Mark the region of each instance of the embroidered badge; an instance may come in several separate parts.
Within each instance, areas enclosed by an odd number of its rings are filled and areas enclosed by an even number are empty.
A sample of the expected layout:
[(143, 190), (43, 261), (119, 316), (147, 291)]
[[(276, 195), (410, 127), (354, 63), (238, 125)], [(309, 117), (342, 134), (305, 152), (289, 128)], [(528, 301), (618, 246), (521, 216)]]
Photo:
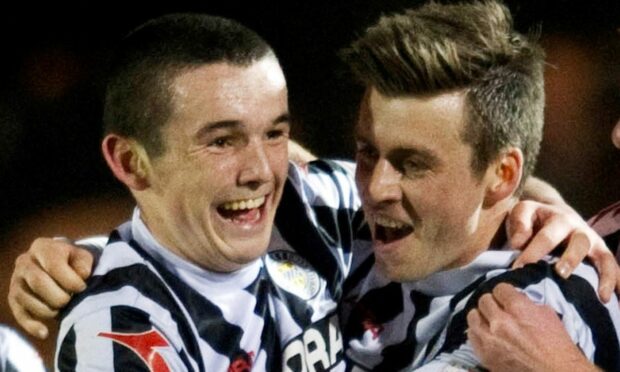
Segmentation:
[(267, 271), (274, 281), (283, 289), (305, 300), (310, 299), (317, 295), (320, 289), (320, 279), (318, 275), (306, 260), (294, 252), (282, 250), (269, 252), (265, 260)]

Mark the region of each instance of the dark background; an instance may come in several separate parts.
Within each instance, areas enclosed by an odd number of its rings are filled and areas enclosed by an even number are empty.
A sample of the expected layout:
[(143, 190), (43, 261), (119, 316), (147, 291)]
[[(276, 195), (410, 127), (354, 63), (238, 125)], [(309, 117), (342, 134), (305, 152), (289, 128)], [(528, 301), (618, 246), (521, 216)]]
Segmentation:
[[(51, 2), (45, 5), (25, 2), (0, 11), (0, 43), (3, 53), (0, 75), (0, 251), (4, 264), (0, 270), (0, 322), (14, 324), (6, 305), (6, 290), (15, 257), (37, 236), (64, 235), (72, 237), (107, 231), (128, 216), (132, 204), (121, 186), (114, 181), (101, 158), (99, 150), (103, 70), (113, 44), (132, 28), (150, 18), (169, 12), (192, 11), (209, 13), (234, 18), (256, 30), (270, 42), (278, 54), (288, 80), (291, 109), (296, 121), (294, 133), (298, 140), (320, 156), (351, 157), (353, 147), (349, 135), (360, 91), (351, 83), (336, 53), (380, 14), (421, 3), (417, 1), (371, 0), (319, 2), (283, 1), (205, 1), (176, 1), (174, 5), (137, 4), (96, 1), (74, 4)], [(575, 208), (586, 217), (620, 197), (620, 152), (612, 147), (609, 134), (620, 113), (620, 3), (616, 0), (598, 1), (532, 1), (507, 1), (520, 31), (541, 26), (541, 38), (547, 52), (549, 65), (546, 72), (547, 100), (545, 137), (536, 174), (554, 185)], [(51, 343), (37, 343), (49, 363)]]

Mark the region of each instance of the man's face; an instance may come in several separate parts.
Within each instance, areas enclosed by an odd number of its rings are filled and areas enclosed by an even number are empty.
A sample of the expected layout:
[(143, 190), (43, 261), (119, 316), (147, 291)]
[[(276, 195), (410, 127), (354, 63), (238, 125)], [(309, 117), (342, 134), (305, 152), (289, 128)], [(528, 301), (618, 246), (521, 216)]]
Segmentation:
[(361, 194), (365, 213), (372, 232), (376, 262), (380, 270), (391, 280), (402, 281), (417, 280), (435, 272), (465, 264), (476, 256), (480, 239), (478, 225), (485, 189), (471, 170), (472, 148), (460, 139), (463, 128), (465, 96), (461, 91), (436, 95), (392, 98), (383, 96), (374, 89), (370, 89), (363, 101), (356, 130), (357, 148), (357, 181)]
[(146, 223), (160, 241), (175, 252), (208, 269), (224, 272), (235, 270), (262, 255), (267, 250), (277, 205), (280, 200), (287, 173), (287, 142), (289, 131), (286, 82), (277, 60), (272, 57), (266, 57), (246, 67), (222, 63), (213, 63), (189, 70), (176, 77), (171, 85), (173, 113), (162, 130), (166, 153), (152, 160), (153, 175), (150, 185), (155, 196), (149, 199), (150, 205), (141, 206)]

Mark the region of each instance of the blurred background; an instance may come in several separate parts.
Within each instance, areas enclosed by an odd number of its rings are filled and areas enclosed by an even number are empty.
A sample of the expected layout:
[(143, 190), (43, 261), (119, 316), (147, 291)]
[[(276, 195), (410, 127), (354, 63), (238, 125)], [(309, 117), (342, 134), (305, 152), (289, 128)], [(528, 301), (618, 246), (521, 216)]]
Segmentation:
[[(3, 51), (0, 79), (0, 258), (0, 322), (15, 325), (5, 300), (14, 259), (35, 237), (62, 235), (75, 238), (90, 234), (107, 232), (130, 215), (132, 202), (104, 165), (99, 149), (103, 80), (106, 61), (116, 41), (134, 27), (148, 19), (165, 13), (185, 11), (204, 12), (233, 18), (260, 32), (276, 50), (288, 79), (291, 111), (295, 118), (294, 137), (320, 156), (351, 158), (353, 146), (349, 136), (360, 92), (350, 80), (346, 69), (339, 61), (336, 53), (381, 14), (416, 5), (419, 1), (373, 0), (317, 1), (308, 2), (292, 1), (175, 1), (175, 5), (167, 4), (130, 5), (97, 0), (75, 4), (48, 1), (46, 5), (23, 2), (0, 14), (0, 45)], [(579, 212), (587, 217), (620, 197), (620, 153), (611, 145), (610, 132), (620, 113), (620, 2), (616, 0), (594, 1), (533, 0), (529, 1), (507, 1), (519, 30), (538, 29), (547, 52), (546, 88), (547, 96), (545, 137), (536, 174), (554, 185)], [(34, 343), (51, 366), (53, 340)]]

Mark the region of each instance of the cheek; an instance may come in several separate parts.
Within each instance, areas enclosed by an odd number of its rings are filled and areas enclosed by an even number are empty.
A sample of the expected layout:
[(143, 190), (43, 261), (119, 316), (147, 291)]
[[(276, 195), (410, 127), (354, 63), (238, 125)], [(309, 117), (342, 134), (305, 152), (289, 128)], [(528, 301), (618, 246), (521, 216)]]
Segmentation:
[(268, 156), (270, 167), (277, 178), (283, 179), (287, 177), (288, 171), (288, 145), (287, 144), (283, 145), (279, 145), (268, 149)]
[(620, 149), (620, 119), (616, 124), (612, 132), (612, 140), (615, 146), (619, 149)]
[(355, 178), (357, 187), (363, 195), (364, 194), (370, 178), (371, 172), (371, 167), (367, 163), (360, 159), (360, 157), (356, 157), (356, 169)]

